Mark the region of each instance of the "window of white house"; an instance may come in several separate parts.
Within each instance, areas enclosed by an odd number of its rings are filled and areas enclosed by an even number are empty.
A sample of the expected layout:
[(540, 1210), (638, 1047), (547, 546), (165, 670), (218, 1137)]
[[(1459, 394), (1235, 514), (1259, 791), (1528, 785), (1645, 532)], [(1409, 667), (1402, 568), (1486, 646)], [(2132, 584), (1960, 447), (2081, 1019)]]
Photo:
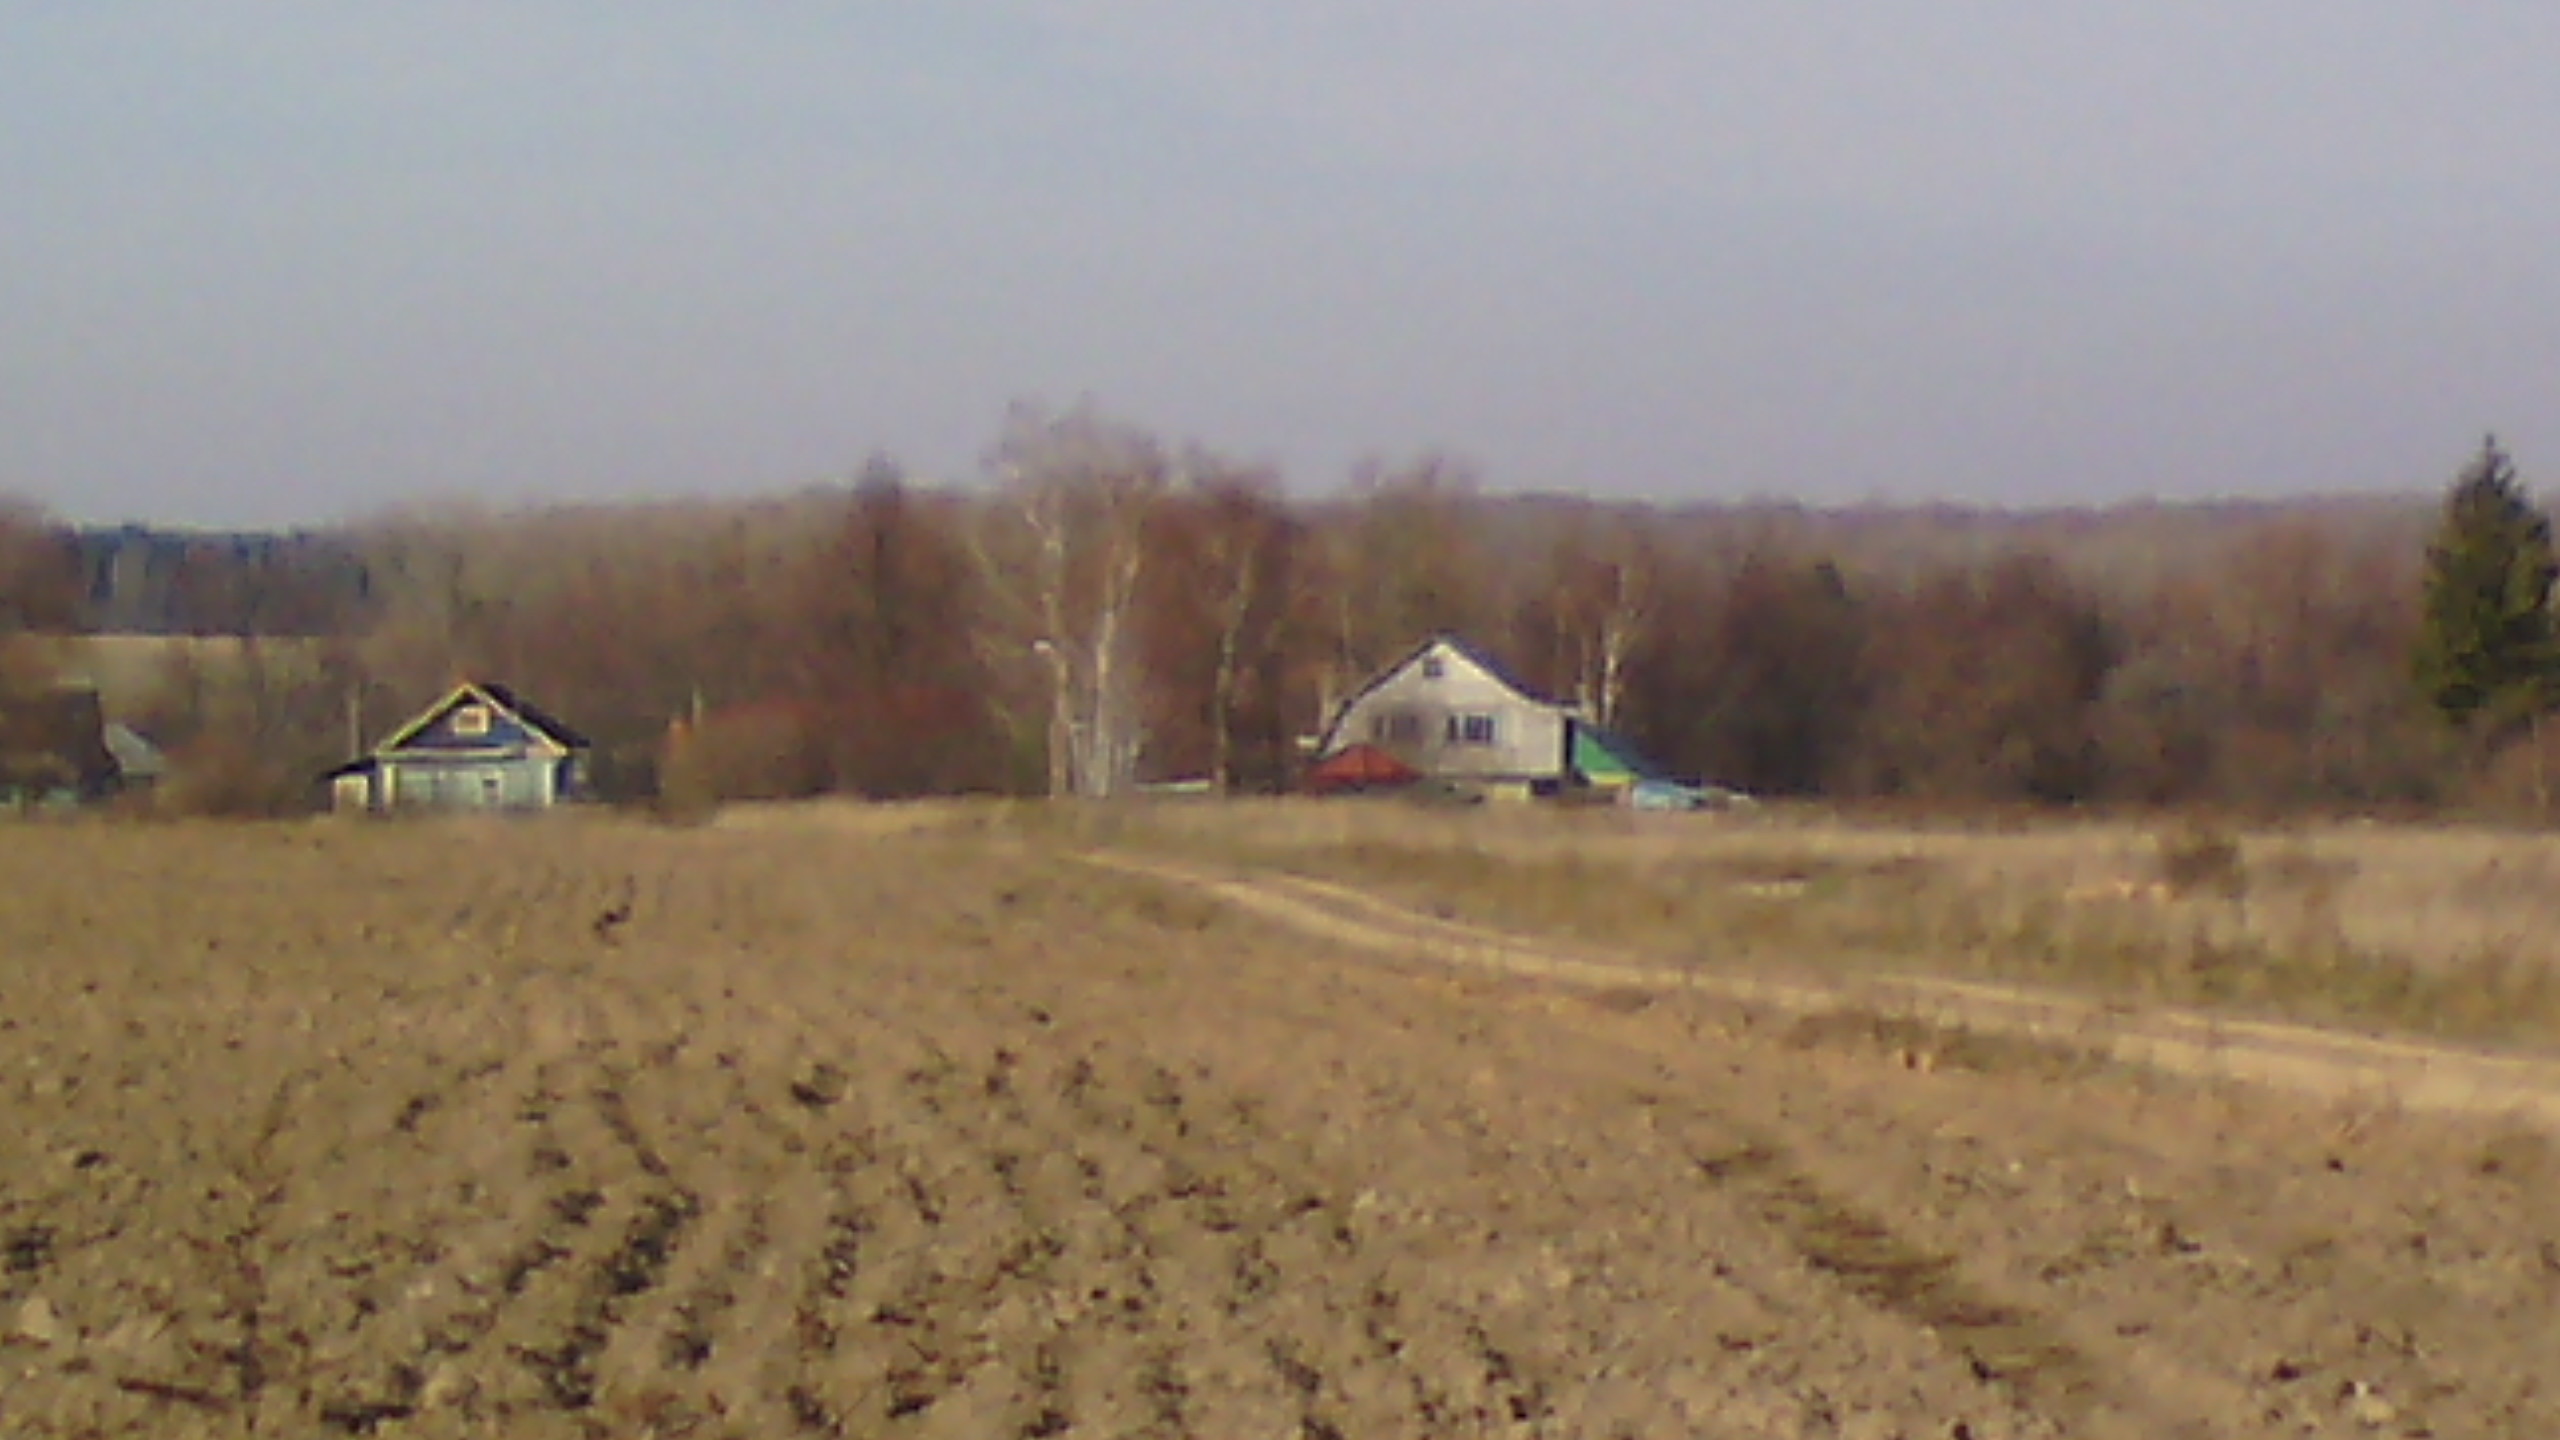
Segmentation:
[(1452, 714), (1447, 718), (1446, 735), (1449, 743), (1458, 745), (1489, 746), (1496, 743), (1496, 717), (1489, 714)]
[(1435, 654), (1424, 657), (1421, 664), (1421, 675), (1426, 680), (1439, 680), (1445, 676), (1445, 663), (1442, 657)]
[(457, 707), (452, 716), (451, 729), (456, 736), (485, 736), (490, 732), (492, 721), (489, 708), (484, 705), (470, 704)]
[(1371, 739), (1379, 743), (1410, 744), (1419, 740), (1422, 733), (1421, 717), (1412, 711), (1391, 711), (1373, 717), (1371, 724)]

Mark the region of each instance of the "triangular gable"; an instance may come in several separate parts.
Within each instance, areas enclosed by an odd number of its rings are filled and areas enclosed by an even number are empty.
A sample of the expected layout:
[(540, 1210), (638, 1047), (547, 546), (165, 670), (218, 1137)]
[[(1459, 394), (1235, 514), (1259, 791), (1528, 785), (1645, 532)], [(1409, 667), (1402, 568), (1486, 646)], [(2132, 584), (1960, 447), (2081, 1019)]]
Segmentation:
[(128, 781), (158, 779), (167, 774), (168, 764), (164, 751), (138, 732), (119, 722), (110, 722), (103, 728), (102, 739), (123, 778)]
[(507, 718), (554, 752), (564, 756), (587, 745), (584, 739), (521, 702), (505, 686), (465, 680), (372, 748), (376, 756), (410, 745), (456, 709), (467, 704), (480, 704)]
[(1629, 783), (1667, 778), (1662, 770), (1648, 761), (1624, 738), (1599, 727), (1578, 723), (1573, 726), (1570, 750), (1572, 769), (1587, 782), (1597, 784)]
[(1442, 631), (1420, 642), (1398, 659), (1380, 669), (1338, 704), (1327, 725), (1319, 750), (1329, 754), (1339, 739), (1338, 731), (1344, 719), (1364, 699), (1400, 675), (1438, 653), (1472, 666), (1519, 697), (1526, 704), (1560, 710), (1567, 708), (1519, 679), (1515, 674), (1497, 660), (1453, 634)]
[[(1556, 709), (1568, 708), (1563, 702), (1530, 685), (1515, 672), (1496, 658), (1459, 637), (1445, 633), (1434, 637), (1432, 644), (1443, 646), (1511, 690), (1526, 702)], [(1422, 651), (1417, 651), (1415, 659), (1421, 658)], [(1431, 644), (1426, 644), (1422, 650), (1427, 651)]]

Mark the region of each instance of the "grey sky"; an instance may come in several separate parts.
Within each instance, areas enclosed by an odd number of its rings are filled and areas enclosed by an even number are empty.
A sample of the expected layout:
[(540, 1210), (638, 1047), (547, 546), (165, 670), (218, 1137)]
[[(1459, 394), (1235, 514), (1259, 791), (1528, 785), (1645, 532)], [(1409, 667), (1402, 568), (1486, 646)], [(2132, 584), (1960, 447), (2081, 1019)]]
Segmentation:
[(80, 518), (250, 523), (322, 519), (430, 497), (516, 500), (779, 490), (848, 473), (879, 449), (930, 475), (974, 475), (1010, 400), (1095, 401), (1113, 413), (1331, 486), (1364, 458), (1459, 455), (1497, 485), (1681, 497), (1948, 498), (2006, 503), (2436, 485), (2495, 426), (2533, 479), (2560, 487), (2560, 8), (2545, 0), (2098, 0), (1289, 0), (747, 0), (447, 0), (399, 6), (328, 0), (0, 0), (0, 483)]

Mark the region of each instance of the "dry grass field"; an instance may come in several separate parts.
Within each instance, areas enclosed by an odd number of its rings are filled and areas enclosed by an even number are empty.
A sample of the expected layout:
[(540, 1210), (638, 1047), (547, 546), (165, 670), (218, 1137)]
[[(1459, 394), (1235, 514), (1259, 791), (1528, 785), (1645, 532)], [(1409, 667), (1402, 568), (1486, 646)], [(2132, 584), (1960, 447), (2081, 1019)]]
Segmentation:
[[(1019, 810), (827, 807), (743, 812), (691, 829), (591, 818), (501, 823), (0, 827), (0, 1435), (973, 1436), (2156, 1436), (2560, 1434), (2560, 1162), (2546, 1138), (2505, 1124), (2418, 1120), (2180, 1084), (2031, 1051), (1915, 1072), (1857, 1026), (1791, 1024), (1696, 997), (1570, 992), (1386, 961), (1266, 925), (1191, 890), (1086, 864), (1097, 841), (1340, 870), (1488, 915), (1668, 949), (1694, 918), (1806, 902), (1712, 947), (1733, 962), (1833, 936), (1907, 958), (1938, 919), (1853, 914), (1897, 884), (1951, 909), (1966, 866), (2047, 866), (2062, 889), (2151, 863), (2134, 835), (1955, 836), (1608, 829), (1620, 816), (1417, 819), (1356, 808), (1174, 809), (1068, 822)], [(2247, 840), (2239, 869), (2259, 887), (2278, 853), (2354, 860), (2331, 913), (2351, 944), (2384, 944), (2392, 836)], [(2457, 975), (2481, 957), (2421, 924), (2410, 955)], [(2196, 912), (2236, 937), (2274, 935), (2265, 913)], [(1614, 903), (1565, 898), (1565, 865), (1616, 887)], [(2430, 837), (2425, 884), (2472, 873)], [(2092, 908), (2227, 903), (2100, 893)]]
[(2560, 835), (2467, 828), (2338, 823), (2240, 831), (2188, 822), (2025, 820), (1979, 825), (1862, 821), (1787, 809), (1709, 816), (1498, 806), (1433, 810), (1400, 803), (1272, 802), (1229, 805), (1162, 805), (1028, 819), (1087, 842), (1226, 861), (1356, 884), (1450, 916), (1612, 944), (1681, 963), (1823, 971), (1876, 969), (1990, 977), (2144, 1000), (2472, 1040), (2560, 1043)]

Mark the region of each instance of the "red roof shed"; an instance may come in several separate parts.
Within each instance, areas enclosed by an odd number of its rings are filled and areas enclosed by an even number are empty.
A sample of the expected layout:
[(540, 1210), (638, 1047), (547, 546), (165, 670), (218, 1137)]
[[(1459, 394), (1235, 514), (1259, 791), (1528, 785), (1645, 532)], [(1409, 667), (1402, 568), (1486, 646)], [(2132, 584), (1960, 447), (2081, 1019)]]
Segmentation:
[(1363, 743), (1349, 746), (1319, 761), (1304, 776), (1301, 787), (1310, 793), (1327, 794), (1400, 787), (1420, 782), (1423, 773), (1379, 747)]

